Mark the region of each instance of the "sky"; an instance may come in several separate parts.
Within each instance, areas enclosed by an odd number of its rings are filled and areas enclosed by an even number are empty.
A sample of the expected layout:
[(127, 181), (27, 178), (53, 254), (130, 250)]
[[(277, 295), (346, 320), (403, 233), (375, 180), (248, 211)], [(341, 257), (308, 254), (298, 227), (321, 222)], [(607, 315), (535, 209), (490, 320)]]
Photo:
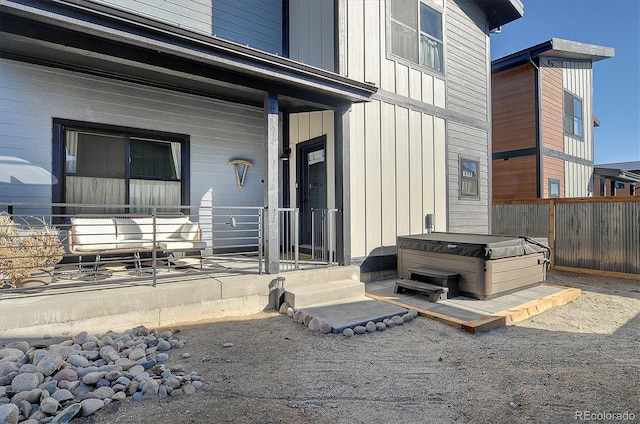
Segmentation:
[(640, 161), (640, 0), (522, 0), (525, 10), (524, 17), (502, 27), (501, 34), (491, 34), (491, 55), (493, 60), (549, 40), (554, 37), (579, 42), (615, 48), (615, 57), (602, 60), (594, 63), (594, 113), (600, 121), (600, 127), (595, 128), (595, 164), (635, 161)]

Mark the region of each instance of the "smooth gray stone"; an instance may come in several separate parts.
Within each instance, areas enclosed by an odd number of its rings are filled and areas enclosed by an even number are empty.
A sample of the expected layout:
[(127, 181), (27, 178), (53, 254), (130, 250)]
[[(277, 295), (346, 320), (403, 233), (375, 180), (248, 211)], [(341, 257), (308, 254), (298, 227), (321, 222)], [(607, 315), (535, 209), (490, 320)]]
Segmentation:
[(25, 352), (21, 350), (22, 349), (5, 347), (5, 348), (0, 349), (0, 360), (15, 361), (19, 361), (25, 356)]
[(40, 402), (40, 410), (45, 413), (51, 415), (55, 414), (60, 406), (58, 401), (54, 398), (53, 397), (49, 397), (44, 399)]
[(78, 353), (74, 353), (74, 354), (68, 356), (66, 360), (67, 362), (68, 363), (76, 367), (86, 367), (90, 365), (89, 360), (85, 357)]
[(0, 423), (13, 424), (17, 424), (20, 413), (18, 406), (11, 404), (0, 405)]
[(15, 341), (14, 342), (8, 343), (5, 347), (5, 348), (9, 348), (18, 349), (25, 353), (29, 350), (30, 347), (27, 341)]
[(43, 357), (41, 361), (37, 365), (37, 370), (43, 374), (44, 376), (48, 376), (52, 375), (61, 368), (64, 363), (64, 360), (60, 354), (56, 353), (49, 353)]
[(87, 374), (82, 378), (82, 382), (85, 384), (89, 385), (93, 385), (95, 384), (106, 375), (106, 371), (97, 371), (95, 372), (91, 372)]
[(67, 401), (74, 399), (75, 397), (69, 390), (65, 389), (59, 389), (52, 393), (51, 396), (59, 402), (61, 403)]
[(322, 322), (320, 325), (319, 331), (323, 334), (328, 334), (332, 332), (333, 330), (332, 326), (329, 324), (325, 322)]
[(355, 333), (353, 329), (349, 328), (345, 328), (343, 331), (343, 336), (347, 338), (353, 337)]
[(74, 403), (69, 406), (57, 414), (51, 422), (50, 420), (50, 424), (60, 424), (69, 422), (79, 413), (81, 409), (81, 405), (78, 403)]
[(21, 373), (14, 377), (12, 381), (11, 386), (13, 392), (20, 392), (29, 391), (38, 387), (40, 383), (39, 379), (37, 375), (32, 373)]
[(385, 331), (387, 327), (385, 323), (383, 322), (380, 322), (376, 323), (376, 330), (379, 331)]
[(365, 327), (367, 332), (370, 333), (375, 332), (376, 330), (376, 325), (374, 322), (370, 321), (366, 323)]
[(355, 334), (365, 334), (367, 331), (365, 327), (363, 326), (357, 326), (353, 329)]
[(58, 381), (66, 380), (67, 381), (73, 381), (78, 380), (78, 375), (76, 371), (70, 368), (64, 368), (56, 373), (53, 378)]
[(100, 399), (102, 399), (109, 398), (115, 394), (115, 391), (110, 387), (100, 387), (93, 391), (93, 393)]
[(102, 399), (85, 399), (80, 402), (81, 407), (80, 416), (85, 417), (92, 415), (106, 405)]

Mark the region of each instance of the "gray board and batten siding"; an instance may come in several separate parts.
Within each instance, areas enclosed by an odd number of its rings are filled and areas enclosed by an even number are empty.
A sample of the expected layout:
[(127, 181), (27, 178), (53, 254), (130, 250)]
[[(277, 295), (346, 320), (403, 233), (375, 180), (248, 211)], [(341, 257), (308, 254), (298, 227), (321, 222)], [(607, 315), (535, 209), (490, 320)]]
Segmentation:
[[(7, 109), (0, 117), (0, 129), (4, 139), (0, 147), (0, 155), (24, 159), (50, 173), (52, 169), (52, 120), (56, 118), (189, 135), (190, 141), (190, 205), (199, 205), (214, 192), (213, 205), (254, 206), (263, 204), (264, 148), (264, 114), (262, 109), (203, 97), (62, 70), (0, 58), (0, 91)], [(25, 187), (21, 183), (0, 184), (0, 197), (6, 202), (36, 202), (49, 203), (52, 199), (51, 185), (49, 181), (42, 185)], [(248, 170), (244, 188), (238, 190), (234, 169), (228, 165), (229, 159), (240, 158), (252, 161), (254, 166)]]

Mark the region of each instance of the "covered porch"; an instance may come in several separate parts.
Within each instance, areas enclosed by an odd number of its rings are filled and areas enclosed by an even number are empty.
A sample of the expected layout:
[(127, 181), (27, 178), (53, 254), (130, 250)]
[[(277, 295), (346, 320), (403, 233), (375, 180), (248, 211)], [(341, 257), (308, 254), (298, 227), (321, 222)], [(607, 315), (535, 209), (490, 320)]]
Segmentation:
[[(367, 101), (376, 90), (374, 86), (298, 62), (149, 18), (127, 14), (110, 6), (93, 3), (79, 5), (75, 2), (10, 2), (2, 2), (1, 33), (3, 69), (16, 90), (15, 104), (24, 107), (23, 97), (32, 90), (40, 105), (24, 125), (43, 129), (27, 143), (35, 150), (50, 152), (50, 161), (34, 160), (29, 155), (1, 158), (11, 163), (38, 168), (38, 180), (3, 174), (0, 183), (6, 191), (7, 206), (39, 200), (59, 204), (84, 206), (104, 204), (126, 206), (120, 211), (126, 213), (135, 205), (193, 208), (248, 208), (260, 223), (259, 248), (242, 263), (258, 273), (277, 274), (282, 268), (288, 270), (295, 258), (282, 260), (282, 237), (293, 237), (290, 230), (284, 235), (283, 225), (292, 226), (294, 210), (300, 211), (295, 243), (301, 243), (306, 253), (314, 256), (316, 240), (324, 240), (332, 246), (319, 249), (331, 263), (350, 264), (348, 204), (340, 189), (348, 177), (348, 110), (354, 102)], [(320, 113), (332, 116), (330, 128), (323, 128), (322, 135), (329, 138), (322, 152), (330, 172), (322, 174), (321, 193), (294, 192), (309, 186), (298, 182), (299, 156), (290, 142), (291, 121), (299, 114)], [(107, 144), (104, 138), (122, 139), (123, 170), (106, 167), (97, 173), (95, 163), (75, 164), (82, 155), (81, 143)], [(135, 144), (140, 152), (154, 150), (145, 144), (169, 146), (168, 174), (160, 175), (131, 168)], [(52, 81), (44, 90), (31, 87), (35, 81)], [(332, 220), (332, 237), (323, 230), (323, 220)], [(228, 220), (239, 213), (219, 210)], [(59, 211), (45, 211), (32, 216), (56, 215)], [(204, 258), (202, 266), (221, 266)], [(306, 170), (316, 162), (307, 155)], [(101, 158), (96, 147), (89, 156)], [(309, 198), (325, 200), (311, 203)], [(113, 268), (110, 279), (118, 274)], [(313, 156), (318, 149), (307, 152)]]

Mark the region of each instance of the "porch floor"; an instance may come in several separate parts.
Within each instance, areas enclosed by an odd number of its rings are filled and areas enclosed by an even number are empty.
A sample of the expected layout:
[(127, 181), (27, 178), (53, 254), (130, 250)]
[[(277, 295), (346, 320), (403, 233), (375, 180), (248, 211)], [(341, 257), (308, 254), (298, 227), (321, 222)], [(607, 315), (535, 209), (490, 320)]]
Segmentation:
[(581, 294), (580, 289), (544, 284), (532, 287), (509, 294), (488, 300), (478, 300), (462, 296), (437, 302), (430, 302), (427, 296), (416, 293), (394, 293), (394, 288), (397, 278), (366, 283), (365, 289), (367, 297), (408, 309), (416, 309), (420, 315), (435, 319), (472, 333), (486, 331), (515, 323), (538, 314), (553, 307), (566, 304), (578, 298)]

